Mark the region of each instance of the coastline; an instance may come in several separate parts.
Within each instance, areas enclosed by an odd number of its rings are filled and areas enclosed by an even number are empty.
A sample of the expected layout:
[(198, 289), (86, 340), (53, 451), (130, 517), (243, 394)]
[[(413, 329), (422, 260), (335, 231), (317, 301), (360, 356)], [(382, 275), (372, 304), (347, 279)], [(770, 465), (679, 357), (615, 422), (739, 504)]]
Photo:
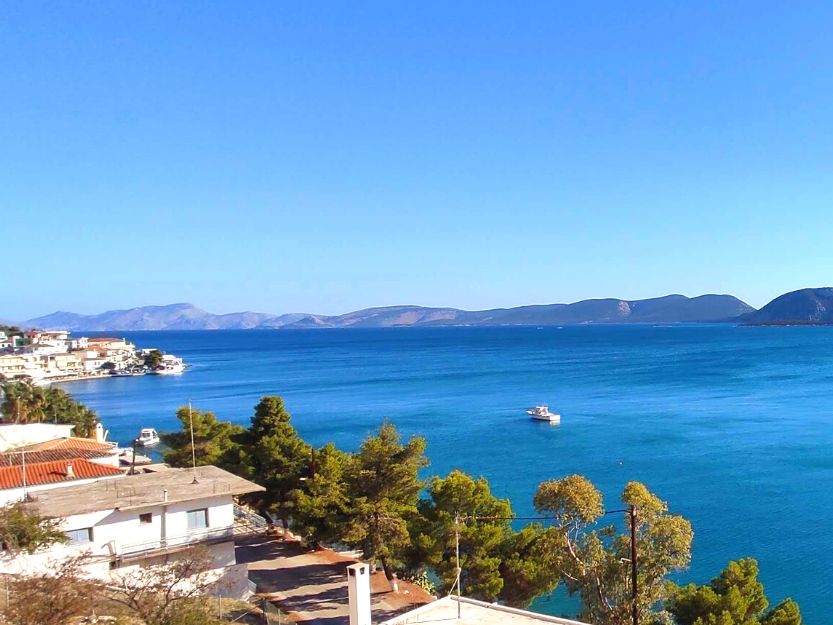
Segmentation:
[(51, 377), (42, 379), (41, 382), (50, 384), (55, 383), (65, 383), (79, 381), (86, 381), (98, 379), (107, 379), (119, 377), (141, 377), (147, 374), (123, 375), (104, 373), (91, 373), (89, 374)]

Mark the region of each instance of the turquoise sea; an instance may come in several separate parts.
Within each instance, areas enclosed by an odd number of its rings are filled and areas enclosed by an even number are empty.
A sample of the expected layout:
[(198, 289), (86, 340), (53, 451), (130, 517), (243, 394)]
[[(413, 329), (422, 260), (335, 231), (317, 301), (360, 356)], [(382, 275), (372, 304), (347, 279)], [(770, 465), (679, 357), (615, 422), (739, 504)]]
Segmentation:
[[(139, 346), (153, 346), (184, 357), (191, 367), (182, 377), (151, 376), (71, 383), (65, 388), (97, 411), (114, 439), (127, 443), (141, 427), (176, 428), (175, 408), (188, 402), (236, 422), (246, 422), (261, 394), (283, 395), (301, 435), (316, 446), (330, 441), (351, 450), (387, 416), (406, 434), (419, 433), (427, 438), (432, 473), (441, 474), (457, 467), (488, 478), (495, 493), (511, 499), (516, 513), (531, 514), (531, 498), (538, 482), (576, 472), (588, 476), (605, 492), (609, 508), (618, 507), (616, 497), (627, 480), (641, 480), (693, 523), (695, 532), (692, 566), (682, 579), (706, 582), (733, 558), (750, 555), (759, 559), (762, 580), (774, 602), (789, 595), (799, 602), (809, 625), (825, 625), (833, 595), (829, 574), (833, 559), (833, 327), (750, 328), (721, 325), (665, 326), (567, 326), (563, 328), (425, 328), (283, 331), (136, 332), (125, 335)], [(542, 402), (563, 415), (560, 427), (531, 421), (523, 409)], [(537, 609), (560, 611), (554, 603), (538, 602)]]

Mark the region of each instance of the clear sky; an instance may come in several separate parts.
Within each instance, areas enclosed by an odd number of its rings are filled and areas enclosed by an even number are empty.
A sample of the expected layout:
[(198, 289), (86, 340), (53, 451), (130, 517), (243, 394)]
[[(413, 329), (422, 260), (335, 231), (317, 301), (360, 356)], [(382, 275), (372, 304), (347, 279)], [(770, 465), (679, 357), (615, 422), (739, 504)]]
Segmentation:
[(833, 2), (763, 2), (741, 2), (90, 2), (5, 2), (0, 17), (0, 201), (4, 279), (0, 318), (19, 320), (59, 309), (81, 312), (188, 301), (214, 312), (246, 311), (338, 313), (373, 305), (416, 304), (474, 308), (571, 301), (593, 297), (639, 298), (672, 293), (730, 292), (758, 307), (785, 290), (833, 284)]

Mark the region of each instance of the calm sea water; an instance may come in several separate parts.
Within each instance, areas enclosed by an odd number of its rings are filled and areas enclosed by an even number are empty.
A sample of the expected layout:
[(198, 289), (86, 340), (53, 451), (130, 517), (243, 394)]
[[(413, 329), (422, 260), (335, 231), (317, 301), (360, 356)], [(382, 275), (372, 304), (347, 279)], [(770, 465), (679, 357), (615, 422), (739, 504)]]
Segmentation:
[[(443, 474), (456, 467), (488, 478), (496, 495), (510, 498), (517, 513), (532, 513), (531, 499), (538, 482), (576, 472), (586, 475), (604, 491), (610, 508), (627, 480), (641, 480), (695, 525), (693, 563), (683, 579), (706, 582), (733, 558), (750, 555), (759, 559), (763, 583), (774, 602), (790, 595), (799, 602), (809, 624), (822, 625), (830, 621), (833, 494), (833, 328), (743, 328), (731, 326), (587, 326), (556, 328), (468, 328), (284, 331), (142, 332), (126, 334), (140, 346), (154, 346), (184, 357), (191, 367), (182, 377), (152, 376), (72, 383), (65, 388), (97, 411), (115, 440), (128, 441), (143, 427), (176, 429), (175, 409), (188, 402), (235, 422), (246, 423), (261, 394), (283, 395), (301, 435), (316, 446), (331, 441), (346, 449), (356, 449), (362, 438), (388, 416), (405, 434), (420, 433), (427, 438), (432, 473)], [(561, 426), (532, 422), (523, 409), (544, 402), (562, 414)]]

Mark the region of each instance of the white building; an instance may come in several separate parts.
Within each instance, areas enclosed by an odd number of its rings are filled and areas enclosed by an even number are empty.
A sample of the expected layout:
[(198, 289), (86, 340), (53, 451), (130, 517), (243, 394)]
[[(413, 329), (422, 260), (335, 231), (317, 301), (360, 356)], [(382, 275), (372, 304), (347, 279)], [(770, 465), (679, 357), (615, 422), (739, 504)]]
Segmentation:
[[(587, 625), (586, 623), (488, 603), (463, 597), (448, 596), (385, 621), (380, 625), (406, 625), (419, 623), (423, 625), (447, 625), (451, 623), (458, 625), (541, 625), (545, 623), (560, 625)], [(359, 621), (354, 622), (351, 617), (350, 625), (365, 625)], [(368, 620), (366, 625), (371, 625)]]
[[(74, 425), (70, 424), (59, 424), (41, 423), (19, 424), (8, 423), (10, 424), (0, 424), (0, 453), (15, 448), (43, 443), (52, 440), (71, 438)], [(14, 415), (8, 415), (11, 419)]]
[(196, 469), (170, 469), (77, 486), (69, 486), (36, 493), (30, 505), (40, 514), (59, 519), (70, 540), (68, 545), (56, 545), (30, 556), (23, 554), (0, 562), (5, 571), (14, 574), (28, 574), (49, 567), (50, 563), (85, 554), (89, 559), (84, 569), (90, 576), (104, 580), (129, 575), (137, 569), (163, 563), (192, 545), (205, 545), (212, 560), (210, 575), (216, 581), (217, 591), (228, 596), (244, 596), (248, 591), (247, 564), (236, 564), (234, 546), (235, 519), (233, 496), (265, 490), (260, 486), (213, 466), (203, 466)]

